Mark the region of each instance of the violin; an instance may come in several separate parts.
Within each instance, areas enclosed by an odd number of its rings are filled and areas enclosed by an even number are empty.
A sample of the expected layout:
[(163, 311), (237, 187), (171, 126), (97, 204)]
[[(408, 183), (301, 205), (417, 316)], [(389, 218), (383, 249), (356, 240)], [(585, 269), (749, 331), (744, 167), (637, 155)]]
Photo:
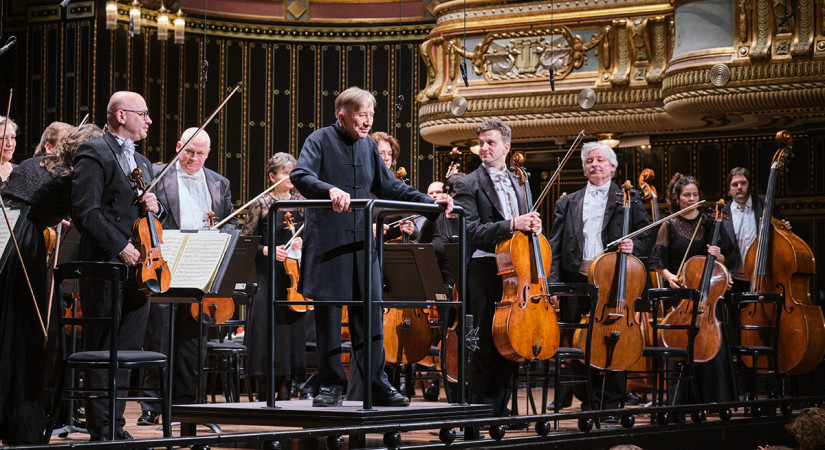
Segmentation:
[[(312, 300), (305, 297), (297, 291), (297, 287), (299, 279), (300, 270), (299, 261), (291, 257), (287, 257), (283, 262), (286, 273), (290, 281), (290, 285), (287, 289), (287, 301), (298, 301), (311, 302)], [(303, 227), (303, 225), (297, 232), (295, 228), (295, 223), (290, 212), (286, 212), (284, 221), (285, 229), (289, 230), (293, 236), (285, 246), (288, 251), (290, 249), (293, 239), (298, 236)], [(304, 312), (313, 310), (313, 306), (307, 302), (305, 305), (290, 304), (289, 308), (296, 312)]]
[[(616, 251), (601, 254), (591, 264), (588, 274), (588, 282), (599, 286), (598, 298), (593, 325), (591, 344), (591, 366), (601, 370), (624, 371), (636, 364), (642, 356), (644, 341), (641, 328), (634, 313), (636, 300), (641, 294), (644, 288), (647, 275), (647, 271), (641, 261), (632, 255)], [(626, 181), (623, 187), (623, 235), (629, 235), (631, 215), (631, 206), (632, 198), (630, 181)], [(575, 331), (573, 346), (586, 351), (586, 340), (581, 328)]]
[[(145, 211), (145, 217), (139, 218), (133, 225), (133, 235), (132, 239), (133, 245), (141, 252), (137, 267), (136, 282), (140, 291), (148, 295), (159, 294), (165, 292), (169, 289), (171, 278), (170, 270), (161, 253), (162, 235), (162, 227), (160, 222), (151, 211)], [(145, 191), (145, 183), (142, 177), (142, 170), (136, 167), (131, 174), (138, 199)]]
[[(750, 291), (756, 293), (772, 292), (784, 294), (784, 305), (781, 313), (778, 343), (778, 369), (783, 374), (796, 375), (808, 372), (818, 365), (825, 355), (825, 319), (821, 308), (810, 301), (810, 281), (815, 273), (814, 257), (810, 247), (795, 234), (785, 229), (780, 221), (772, 217), (777, 172), (784, 171), (792, 150), (791, 134), (784, 130), (777, 133), (776, 142), (780, 148), (773, 157), (764, 208), (758, 230), (758, 236), (748, 249), (744, 263), (744, 272), (751, 275)], [(741, 325), (773, 326), (776, 312), (773, 305), (750, 304), (740, 312)], [(772, 346), (771, 340), (765, 339), (756, 331), (744, 330), (741, 339), (743, 345)], [(745, 363), (751, 367), (753, 363), (750, 357), (742, 357)]]
[[(700, 296), (695, 323), (699, 328), (694, 340), (694, 363), (704, 363), (714, 358), (721, 347), (721, 325), (716, 316), (716, 306), (718, 299), (724, 296), (731, 277), (726, 267), (716, 259), (714, 255), (696, 255), (687, 260), (683, 270), (683, 283), (685, 287), (699, 290)], [(689, 300), (682, 300), (675, 309), (671, 310), (662, 322), (669, 325), (691, 325), (692, 305)], [(687, 329), (663, 329), (662, 340), (666, 347), (688, 348), (689, 340)], [(716, 204), (713, 236), (709, 245), (717, 246), (723, 218), (722, 209), (726, 203), (720, 199)]]
[[(197, 303), (190, 304), (190, 312), (193, 318), (198, 321), (200, 316), (203, 323), (211, 325), (224, 323), (233, 317), (235, 309), (234, 299), (230, 297), (220, 297), (216, 298), (202, 298), (201, 306)], [(214, 229), (214, 212), (210, 210), (206, 214), (206, 218), (207, 228)], [(201, 311), (203, 311), (203, 317), (201, 317)]]
[[(511, 361), (548, 360), (554, 355), (559, 345), (559, 330), (555, 307), (551, 304), (547, 279), (552, 259), (549, 243), (544, 235), (530, 232), (517, 231), (509, 238), (498, 242), (496, 246), (496, 259), (498, 274), (502, 277), (503, 287), (502, 299), (496, 305), (493, 321), (493, 336), (496, 347), (502, 356)], [(528, 210), (533, 210), (532, 200), (527, 173), (523, 165), (524, 157), (520, 154), (513, 154), (513, 163), (519, 183), (523, 185)]]

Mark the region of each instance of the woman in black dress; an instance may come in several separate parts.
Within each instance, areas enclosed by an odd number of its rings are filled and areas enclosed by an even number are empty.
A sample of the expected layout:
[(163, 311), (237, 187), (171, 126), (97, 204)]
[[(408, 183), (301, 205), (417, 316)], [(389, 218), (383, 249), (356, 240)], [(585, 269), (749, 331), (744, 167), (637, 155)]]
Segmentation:
[[(45, 229), (58, 223), (69, 215), (72, 159), (78, 146), (87, 140), (101, 136), (102, 132), (96, 125), (83, 125), (68, 135), (53, 154), (26, 159), (12, 172), (2, 193), (3, 200), (7, 209), (29, 207), (28, 214), (16, 227), (15, 234), (39, 309), (39, 318), (16, 251), (12, 250), (0, 272), (0, 291), (3, 295), (0, 310), (0, 437), (5, 444), (39, 444), (44, 426), (43, 400), (47, 355), (45, 350), (41, 321), (47, 322), (49, 268), (47, 266), (47, 251), (44, 236)], [(59, 313), (59, 300), (52, 302), (52, 319)], [(48, 334), (54, 339), (55, 327)]]
[[(256, 257), (256, 266), (258, 277), (258, 289), (250, 305), (245, 336), (245, 342), (248, 349), (247, 374), (256, 380), (258, 399), (263, 400), (266, 394), (268, 317), (267, 298), (268, 285), (266, 260), (271, 250), (268, 240), (268, 217), (269, 209), (275, 201), (299, 198), (288, 176), (296, 162), (294, 157), (286, 153), (277, 153), (268, 160), (267, 167), (269, 180), (273, 184), (286, 179), (269, 194), (259, 199), (250, 206), (242, 231), (243, 235), (258, 235), (263, 238)], [(308, 316), (312, 312), (296, 312), (287, 306), (277, 306), (275, 313), (275, 335), (276, 355), (275, 366), (277, 400), (288, 400), (291, 396), (292, 381), (304, 381), (306, 374), (306, 330), (309, 325)], [(289, 252), (283, 247), (294, 234), (286, 225), (286, 211), (278, 210), (276, 214), (277, 231), (275, 244), (276, 260), (282, 262), (288, 257), (300, 260), (301, 237), (294, 238)], [(290, 281), (282, 263), (276, 266), (277, 299), (285, 301)], [(293, 209), (290, 213), (296, 233), (303, 222), (303, 214)]]
[[(722, 233), (716, 246), (710, 245), (713, 234), (713, 219), (700, 214), (699, 209), (693, 209), (670, 220), (660, 227), (655, 245), (650, 256), (650, 268), (655, 269), (672, 288), (682, 287), (682, 278), (678, 274), (680, 264), (695, 255), (714, 255), (719, 262), (724, 264), (725, 257), (735, 250)], [(720, 350), (712, 360), (696, 366), (697, 386), (701, 393), (701, 402), (711, 402), (734, 401), (733, 377), (726, 334), (722, 332)], [(668, 186), (668, 202), (670, 210), (674, 212), (685, 208), (698, 202), (700, 198), (698, 182), (692, 177), (675, 173)], [(686, 403), (688, 391), (688, 383), (669, 383), (670, 398), (675, 399), (675, 403)], [(717, 301), (716, 316), (723, 324), (726, 317), (724, 301)], [(673, 389), (678, 384), (678, 392)]]

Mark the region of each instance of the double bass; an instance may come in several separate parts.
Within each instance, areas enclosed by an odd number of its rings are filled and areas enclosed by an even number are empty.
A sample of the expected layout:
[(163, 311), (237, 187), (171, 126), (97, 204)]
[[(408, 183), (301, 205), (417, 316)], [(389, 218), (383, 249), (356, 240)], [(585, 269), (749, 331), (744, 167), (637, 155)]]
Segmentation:
[[(598, 300), (594, 317), (589, 319), (593, 321), (591, 345), (591, 366), (601, 370), (624, 371), (633, 366), (642, 356), (644, 342), (641, 328), (634, 314), (636, 300), (644, 290), (647, 272), (642, 262), (635, 256), (616, 251), (599, 255), (590, 266), (588, 274), (588, 283), (599, 285)], [(631, 183), (627, 180), (623, 186), (623, 235), (627, 236), (630, 230), (631, 210)], [(582, 333), (582, 329), (576, 329), (573, 346), (586, 351), (586, 333)]]
[[(808, 372), (818, 365), (825, 355), (825, 319), (821, 308), (810, 301), (810, 281), (815, 273), (814, 257), (810, 248), (801, 238), (784, 228), (780, 221), (772, 217), (777, 172), (784, 171), (792, 149), (791, 134), (784, 130), (777, 133), (776, 142), (780, 148), (773, 157), (764, 208), (759, 225), (757, 238), (749, 248), (744, 261), (744, 272), (751, 275), (750, 291), (756, 293), (774, 292), (784, 294), (784, 304), (780, 319), (780, 328), (778, 340), (778, 368), (780, 372), (789, 375), (796, 375)], [(775, 322), (776, 315), (773, 305), (751, 304), (740, 312), (741, 325), (753, 325), (772, 326)], [(771, 342), (764, 342), (758, 332), (744, 330), (741, 338), (743, 346), (770, 346)], [(751, 358), (745, 356), (744, 363), (753, 365)]]
[[(493, 337), (496, 347), (502, 356), (511, 361), (548, 360), (554, 355), (559, 345), (559, 328), (555, 308), (551, 303), (547, 279), (552, 258), (549, 243), (544, 235), (531, 232), (517, 231), (510, 238), (497, 242), (495, 255), (499, 274), (502, 278), (503, 286), (502, 298), (496, 305), (493, 321)], [(515, 153), (512, 164), (516, 167), (518, 182), (524, 186), (527, 210), (533, 211), (532, 198), (526, 171), (523, 166), (523, 156)]]
[[(716, 316), (716, 303), (724, 295), (731, 278), (727, 268), (712, 255), (696, 255), (687, 260), (683, 269), (684, 287), (698, 289), (700, 294), (695, 324), (699, 327), (694, 340), (694, 363), (705, 363), (714, 358), (720, 349), (721, 341), (721, 324)], [(688, 300), (682, 300), (677, 307), (670, 311), (662, 322), (669, 325), (691, 325), (692, 303)], [(663, 329), (662, 340), (666, 347), (688, 348), (689, 340), (687, 329)], [(710, 244), (717, 247), (722, 221), (722, 209), (726, 203), (720, 199), (716, 204), (713, 235)]]

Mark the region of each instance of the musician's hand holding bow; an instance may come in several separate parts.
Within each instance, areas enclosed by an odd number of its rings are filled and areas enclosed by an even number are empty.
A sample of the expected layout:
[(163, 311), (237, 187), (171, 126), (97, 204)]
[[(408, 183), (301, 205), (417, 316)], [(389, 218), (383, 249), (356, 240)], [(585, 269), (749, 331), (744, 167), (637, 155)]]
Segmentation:
[(288, 251), (286, 250), (284, 245), (280, 245), (280, 246), (275, 247), (275, 257), (277, 261), (281, 262), (285, 261), (288, 255)]
[(160, 208), (159, 203), (155, 194), (151, 192), (147, 192), (141, 197), (140, 201), (143, 206), (144, 210), (157, 214), (160, 212)]
[(632, 254), (633, 250), (633, 240), (631, 239), (625, 239), (620, 242), (618, 246), (618, 251), (622, 253), (628, 254)]
[(542, 222), (538, 213), (539, 212), (532, 212), (516, 217), (511, 222), (511, 231), (517, 231), (532, 232), (537, 234), (541, 232)]
[(414, 224), (410, 221), (402, 221), (399, 225), (401, 232), (406, 234), (409, 236), (411, 236), (415, 230), (415, 228)]

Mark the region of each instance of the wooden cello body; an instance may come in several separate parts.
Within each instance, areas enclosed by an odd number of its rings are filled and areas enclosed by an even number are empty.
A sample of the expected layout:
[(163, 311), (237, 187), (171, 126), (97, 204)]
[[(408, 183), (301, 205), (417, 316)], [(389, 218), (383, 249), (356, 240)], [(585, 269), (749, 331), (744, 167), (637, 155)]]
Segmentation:
[[(683, 270), (684, 276), (683, 284), (687, 287), (700, 290), (700, 299), (697, 308), (696, 326), (700, 327), (694, 339), (694, 363), (706, 363), (715, 357), (721, 347), (721, 325), (715, 314), (717, 301), (724, 296), (731, 279), (727, 268), (712, 255), (696, 255), (687, 260)], [(692, 303), (688, 300), (682, 300), (677, 307), (670, 311), (662, 322), (669, 325), (681, 325), (690, 326), (692, 319)], [(689, 348), (689, 337), (686, 329), (663, 329), (662, 334), (662, 340), (666, 347)], [(721, 210), (725, 202), (721, 200), (717, 204), (714, 230), (710, 245), (717, 246), (722, 220)]]
[[(780, 221), (772, 217), (777, 172), (784, 169), (791, 152), (792, 142), (790, 134), (784, 130), (777, 133), (776, 139), (779, 149), (773, 159), (764, 209), (760, 222), (757, 239), (749, 247), (744, 263), (745, 273), (751, 273), (751, 292), (778, 292), (784, 295), (784, 303), (780, 318), (780, 328), (778, 340), (778, 369), (782, 374), (796, 375), (808, 372), (820, 363), (825, 355), (825, 319), (821, 308), (810, 301), (810, 281), (815, 273), (814, 257), (810, 248), (802, 239), (784, 228)], [(760, 304), (753, 304), (741, 311), (740, 320), (743, 325), (774, 325), (776, 318), (774, 308)], [(742, 331), (742, 345), (768, 345), (756, 331)], [(744, 362), (750, 366), (754, 363), (747, 357)]]
[[(642, 293), (646, 282), (647, 271), (643, 263), (634, 256), (617, 251), (600, 254), (591, 264), (588, 274), (588, 282), (599, 286), (598, 300), (593, 323), (591, 346), (591, 366), (601, 370), (625, 371), (633, 366), (641, 359), (644, 345), (642, 330), (634, 314), (636, 300)], [(630, 222), (630, 184), (628, 180), (624, 186), (624, 198), (622, 203), (624, 208), (623, 235), (629, 234)], [(587, 343), (582, 329), (577, 329), (574, 335), (573, 346), (586, 351)]]
[[(503, 287), (501, 301), (497, 302), (493, 319), (493, 337), (497, 350), (507, 359), (512, 361), (547, 360), (554, 355), (559, 345), (559, 329), (555, 308), (550, 302), (547, 280), (551, 262), (551, 251), (548, 240), (541, 234), (529, 233), (518, 231), (509, 238), (498, 242), (496, 246), (496, 261), (499, 275), (502, 279)], [(524, 187), (528, 211), (533, 209), (532, 198), (526, 171), (523, 166), (523, 155), (517, 153), (513, 158), (513, 164), (516, 168), (519, 181)]]

